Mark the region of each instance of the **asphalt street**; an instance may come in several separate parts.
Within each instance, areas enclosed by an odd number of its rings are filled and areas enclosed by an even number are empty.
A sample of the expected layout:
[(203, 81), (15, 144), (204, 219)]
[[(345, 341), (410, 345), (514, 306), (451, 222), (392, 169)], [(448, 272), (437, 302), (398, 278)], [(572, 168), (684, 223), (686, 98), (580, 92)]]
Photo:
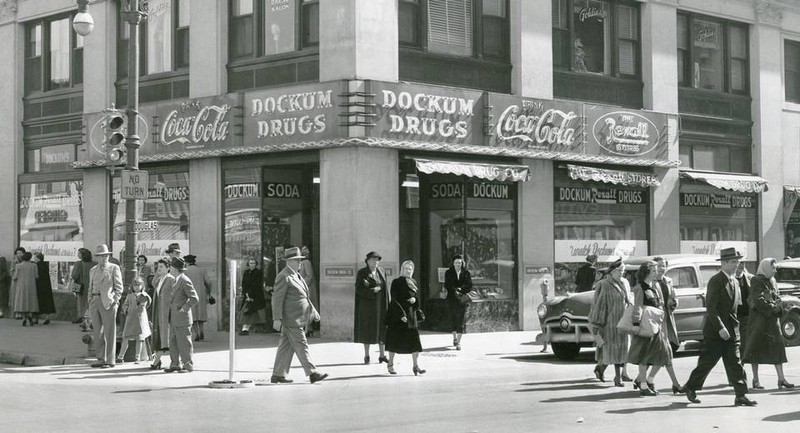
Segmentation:
[[(601, 383), (592, 376), (593, 352), (586, 349), (576, 361), (562, 362), (533, 343), (535, 332), (466, 334), (461, 352), (453, 350), (448, 334), (424, 334), (420, 365), (428, 371), (422, 376), (413, 376), (410, 356), (397, 355), (397, 376), (389, 376), (383, 363), (363, 365), (361, 345), (312, 338), (311, 353), (320, 370), (330, 374), (330, 379), (311, 385), (296, 364), (291, 372), (292, 384), (259, 386), (247, 389), (209, 389), (208, 382), (227, 378), (228, 360), (226, 333), (210, 334), (212, 342), (199, 342), (193, 374), (168, 374), (148, 370), (146, 364), (127, 363), (104, 371), (79, 364), (33, 367), (0, 364), (0, 432), (249, 432), (643, 432), (795, 432), (800, 424), (800, 390), (777, 391), (774, 367), (761, 366), (762, 382), (768, 389), (749, 395), (760, 403), (757, 408), (733, 407), (733, 390), (727, 386), (721, 362), (699, 394), (702, 404), (689, 404), (683, 395), (673, 396), (665, 370), (656, 379), (659, 397), (640, 397), (628, 382), (625, 388), (615, 388), (612, 383)], [(277, 336), (261, 334), (238, 339), (243, 348), (236, 351), (236, 379), (269, 379)], [(697, 351), (683, 350), (674, 362), (679, 378), (684, 381), (695, 364)], [(800, 348), (788, 349), (787, 379), (800, 384)], [(0, 350), (5, 335), (0, 331)]]

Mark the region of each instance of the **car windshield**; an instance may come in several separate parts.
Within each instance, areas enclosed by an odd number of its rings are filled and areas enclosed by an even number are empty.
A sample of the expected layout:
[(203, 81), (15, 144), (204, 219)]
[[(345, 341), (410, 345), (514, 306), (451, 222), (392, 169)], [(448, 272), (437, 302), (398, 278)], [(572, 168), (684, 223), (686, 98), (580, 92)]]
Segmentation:
[(776, 280), (780, 282), (783, 281), (800, 281), (800, 268), (789, 268), (779, 267), (775, 275)]

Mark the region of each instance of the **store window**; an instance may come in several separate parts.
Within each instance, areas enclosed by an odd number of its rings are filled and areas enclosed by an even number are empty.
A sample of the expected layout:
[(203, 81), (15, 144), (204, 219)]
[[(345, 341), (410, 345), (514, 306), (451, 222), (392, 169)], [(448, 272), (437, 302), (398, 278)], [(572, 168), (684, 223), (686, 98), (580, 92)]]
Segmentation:
[[(151, 263), (164, 255), (170, 243), (178, 243), (183, 251), (191, 251), (189, 243), (190, 217), (189, 172), (149, 172), (148, 199), (136, 201), (136, 209), (137, 255), (146, 255)], [(112, 235), (114, 256), (118, 258), (124, 248), (125, 238), (125, 201), (121, 198), (119, 177), (114, 177), (112, 181), (113, 198), (112, 207)]]
[(600, 0), (553, 0), (552, 6), (553, 38), (553, 60), (555, 68), (577, 72), (614, 76), (639, 76), (640, 52), (639, 7), (634, 3)]
[(20, 184), (19, 222), (20, 230), (20, 246), (31, 252), (41, 252), (45, 257), (45, 262), (49, 263), (53, 290), (68, 291), (68, 281), (72, 264), (77, 260), (77, 250), (83, 247), (83, 182), (81, 180)]
[(708, 17), (679, 13), (677, 23), (678, 73), (680, 86), (719, 92), (743, 94), (748, 93), (748, 68), (749, 62), (747, 25)]
[(509, 44), (508, 7), (508, 0), (398, 0), (398, 17), (399, 41), (402, 46), (421, 48), (425, 47), (431, 53), (469, 57), (489, 58), (507, 60), (509, 55), (508, 48)]
[(648, 251), (648, 204), (649, 190), (640, 187), (571, 180), (566, 173), (558, 172), (555, 179), (554, 206), (555, 293), (564, 294), (575, 291), (575, 277), (578, 269), (585, 261), (586, 256), (593, 254), (598, 256), (599, 263), (609, 262), (622, 257), (646, 255)]
[(692, 140), (686, 139), (681, 142), (680, 147), (680, 153), (681, 167), (695, 170), (740, 173), (752, 173), (751, 158), (751, 150), (747, 144), (733, 142), (715, 145), (711, 145)]
[[(144, 76), (189, 68), (189, 36), (190, 14), (190, 0), (149, 0), (147, 7), (148, 18), (140, 23), (140, 74)], [(130, 34), (129, 24), (121, 17), (119, 21), (118, 60), (117, 72), (119, 77), (127, 76), (127, 60)]]
[(230, 4), (230, 59), (241, 59), (270, 56), (319, 45), (319, 0), (232, 0)]
[(62, 15), (32, 22), (26, 25), (25, 57), (25, 89), (27, 94), (38, 91), (47, 91), (71, 87), (82, 83), (83, 77), (83, 38), (72, 30), (71, 17)]
[(786, 101), (800, 103), (800, 41), (786, 40), (784, 48), (785, 96)]

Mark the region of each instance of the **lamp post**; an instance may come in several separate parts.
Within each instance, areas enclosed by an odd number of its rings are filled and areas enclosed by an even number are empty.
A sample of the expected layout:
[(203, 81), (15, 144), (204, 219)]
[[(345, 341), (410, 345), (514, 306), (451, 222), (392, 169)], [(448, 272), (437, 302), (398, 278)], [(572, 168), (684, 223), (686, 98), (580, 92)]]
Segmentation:
[[(128, 92), (126, 113), (127, 119), (127, 134), (125, 140), (125, 146), (127, 156), (125, 170), (138, 170), (139, 159), (138, 151), (141, 144), (138, 132), (139, 88), (139, 25), (145, 13), (139, 11), (140, 0), (123, 0), (122, 18), (129, 24), (128, 59)], [(124, 282), (126, 288), (130, 283), (135, 273), (136, 247), (137, 236), (135, 231), (136, 211), (136, 200), (128, 198), (125, 202), (125, 253), (123, 258)], [(89, 0), (77, 0), (78, 12), (73, 19), (73, 29), (82, 36), (86, 36), (93, 30), (94, 22), (87, 10)]]

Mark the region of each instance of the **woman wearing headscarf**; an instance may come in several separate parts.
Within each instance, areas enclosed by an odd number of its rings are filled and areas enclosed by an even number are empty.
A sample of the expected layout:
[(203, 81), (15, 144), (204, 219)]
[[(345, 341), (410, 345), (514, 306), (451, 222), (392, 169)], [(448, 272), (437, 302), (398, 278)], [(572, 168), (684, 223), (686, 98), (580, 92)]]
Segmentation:
[(52, 289), (52, 284), (49, 269), (49, 263), (45, 262), (44, 255), (40, 252), (35, 252), (31, 261), (37, 265), (37, 278), (36, 282), (37, 290), (37, 300), (39, 308), (37, 316), (33, 321), (37, 324), (39, 319), (43, 319), (43, 324), (46, 325), (50, 323), (48, 315), (56, 312)]
[(161, 355), (166, 355), (169, 349), (169, 308), (172, 295), (172, 289), (175, 279), (169, 272), (169, 265), (166, 259), (159, 259), (155, 264), (155, 273), (153, 277), (153, 285), (154, 289), (152, 299), (151, 308), (149, 315), (152, 321), (151, 332), (151, 345), (153, 356), (153, 362), (149, 369), (156, 370), (162, 369)]
[(26, 251), (22, 257), (22, 262), (17, 264), (15, 268), (14, 281), (16, 288), (14, 307), (14, 311), (23, 318), (22, 326), (33, 325), (33, 317), (37, 313), (39, 308), (38, 303), (36, 282), (38, 274), (37, 266), (31, 262), (32, 254)]
[(613, 364), (615, 368), (614, 384), (618, 387), (622, 387), (623, 374), (627, 380), (624, 368), (628, 355), (629, 339), (627, 334), (619, 332), (616, 327), (623, 315), (625, 308), (633, 302), (629, 283), (624, 277), (625, 266), (620, 258), (601, 272), (602, 278), (596, 285), (593, 303), (589, 315), (589, 320), (592, 327), (592, 332), (597, 342), (596, 358), (597, 364), (594, 370), (595, 376), (604, 383), (604, 372), (607, 366)]
[(418, 366), (418, 356), (422, 349), (418, 330), (419, 290), (417, 283), (413, 278), (414, 266), (412, 261), (408, 260), (402, 263), (400, 270), (400, 276), (391, 282), (391, 301), (386, 319), (387, 328), (386, 339), (386, 349), (389, 353), (387, 367), (389, 374), (396, 374), (394, 367), (394, 357), (396, 353), (412, 355), (414, 375), (423, 374), (427, 371)]
[(758, 364), (774, 364), (778, 377), (777, 388), (793, 388), (794, 384), (788, 382), (785, 377), (782, 364), (787, 362), (785, 346), (780, 326), (780, 318), (784, 312), (774, 276), (777, 262), (774, 258), (765, 258), (760, 262), (756, 275), (752, 277), (749, 295), (747, 301), (750, 307), (747, 341), (747, 345), (743, 357), (743, 363), (751, 363), (753, 375), (752, 384), (754, 389), (763, 389), (760, 383)]
[(460, 254), (453, 257), (453, 264), (445, 273), (445, 278), (444, 287), (450, 319), (450, 325), (453, 335), (453, 345), (457, 350), (461, 350), (461, 339), (466, 330), (465, 323), (465, 315), (470, 302), (468, 294), (473, 288), (470, 272), (465, 268), (463, 258)]
[(370, 364), (369, 345), (378, 343), (379, 348), (379, 362), (389, 362), (385, 355), (384, 343), (386, 339), (386, 317), (389, 301), (385, 276), (379, 265), (382, 257), (374, 251), (367, 254), (365, 261), (366, 267), (359, 269), (356, 276), (355, 289), (354, 330), (354, 342), (364, 344), (364, 364)]

